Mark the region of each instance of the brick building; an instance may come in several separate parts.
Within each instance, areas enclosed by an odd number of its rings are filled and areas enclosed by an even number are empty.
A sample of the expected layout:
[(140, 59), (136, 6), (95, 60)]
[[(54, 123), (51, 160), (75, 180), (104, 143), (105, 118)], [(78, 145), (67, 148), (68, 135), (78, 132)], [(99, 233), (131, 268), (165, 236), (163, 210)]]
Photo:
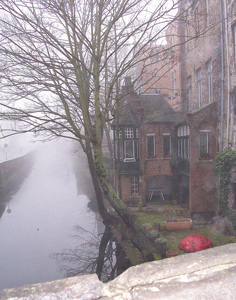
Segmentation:
[[(187, 126), (189, 133), (189, 158), (183, 156), (180, 143), (177, 147), (177, 163), (180, 174), (180, 185), (179, 196), (182, 201), (188, 186), (190, 208), (191, 212), (213, 212), (217, 207), (217, 179), (214, 173), (214, 163), (217, 152), (221, 151), (225, 148), (230, 146), (235, 150), (235, 116), (234, 103), (236, 98), (235, 45), (236, 29), (235, 1), (221, 0), (184, 0), (180, 2), (178, 13), (180, 17), (175, 23), (175, 40), (177, 35), (177, 44), (179, 48), (179, 64), (181, 99), (182, 118), (175, 128), (179, 137), (180, 126)], [(236, 197), (236, 180), (231, 185), (231, 203)], [(167, 40), (171, 47), (171, 35)]]
[(123, 201), (128, 200), (133, 197), (140, 196), (146, 201), (152, 201), (156, 196), (166, 201), (170, 201), (172, 197), (172, 173), (170, 165), (170, 161), (173, 147), (172, 142), (174, 135), (174, 124), (177, 120), (179, 116), (171, 107), (162, 95), (158, 94), (142, 94), (138, 95), (133, 90), (133, 85), (130, 78), (126, 78), (121, 97), (118, 124), (113, 124), (114, 133), (115, 165), (115, 183), (116, 189)]
[[(177, 194), (177, 201), (181, 203), (189, 203), (189, 207), (192, 213), (214, 213), (218, 207), (218, 200), (217, 179), (214, 172), (214, 164), (217, 153), (230, 146), (236, 151), (236, 0), (183, 0), (179, 2), (178, 18), (171, 24), (167, 30), (166, 38), (167, 42), (166, 49), (172, 49), (172, 52), (168, 50), (168, 64), (164, 67), (170, 69), (169, 75), (162, 82), (162, 90), (165, 91), (165, 85), (168, 84), (169, 93), (166, 99), (171, 107), (179, 113), (172, 113), (173, 118), (168, 119), (168, 110), (165, 99), (160, 95), (151, 95), (152, 91), (146, 89), (150, 96), (133, 94), (136, 104), (136, 108), (132, 108), (133, 114), (132, 124), (123, 123), (122, 135), (125, 136), (125, 129), (128, 124), (137, 128), (137, 151), (138, 155), (136, 169), (131, 172), (128, 166), (132, 165), (127, 161), (123, 161), (124, 165), (121, 164), (122, 199), (127, 199), (133, 195), (138, 194), (148, 200), (152, 190), (160, 190), (165, 186), (164, 197), (169, 199), (171, 194)], [(236, 168), (231, 170), (231, 191), (228, 204), (235, 207), (236, 191)], [(145, 105), (149, 102), (155, 105), (151, 110), (155, 111), (156, 101), (163, 104), (158, 108), (165, 119), (151, 118)], [(165, 157), (164, 145), (170, 135), (172, 165), (170, 169), (170, 157)], [(150, 145), (155, 145), (152, 151), (153, 157), (148, 155)], [(146, 74), (149, 74), (148, 63), (145, 67)], [(176, 180), (173, 191), (173, 175)], [(125, 139), (122, 143), (124, 148)], [(131, 188), (136, 185), (136, 189)]]

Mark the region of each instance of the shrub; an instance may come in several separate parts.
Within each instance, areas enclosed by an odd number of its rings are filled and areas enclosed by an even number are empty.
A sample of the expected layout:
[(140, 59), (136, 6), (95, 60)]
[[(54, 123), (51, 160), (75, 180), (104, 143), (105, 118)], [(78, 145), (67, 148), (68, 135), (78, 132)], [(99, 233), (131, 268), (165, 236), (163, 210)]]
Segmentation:
[(230, 177), (230, 171), (232, 167), (236, 165), (236, 151), (235, 151), (230, 148), (226, 148), (223, 152), (218, 154), (216, 158), (215, 169), (216, 174), (218, 174), (220, 179), (220, 193), (219, 202), (222, 209), (224, 210), (227, 208), (228, 200), (229, 189)]
[(143, 202), (142, 198), (140, 198), (138, 206), (139, 211), (142, 211), (143, 209)]
[(149, 231), (147, 235), (148, 235), (148, 237), (155, 240), (155, 239), (159, 238), (160, 234), (158, 230), (153, 230)]

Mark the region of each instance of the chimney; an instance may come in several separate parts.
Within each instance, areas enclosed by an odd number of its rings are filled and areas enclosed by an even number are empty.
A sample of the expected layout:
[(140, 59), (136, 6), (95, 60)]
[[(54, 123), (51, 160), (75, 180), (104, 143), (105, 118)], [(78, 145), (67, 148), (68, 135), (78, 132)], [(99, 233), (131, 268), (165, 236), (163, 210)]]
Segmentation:
[(142, 123), (142, 120), (144, 116), (144, 108), (142, 107), (138, 107), (137, 112), (137, 116)]
[(125, 77), (124, 82), (125, 80), (125, 86), (131, 86), (132, 82), (131, 84), (131, 76), (127, 76), (129, 77)]

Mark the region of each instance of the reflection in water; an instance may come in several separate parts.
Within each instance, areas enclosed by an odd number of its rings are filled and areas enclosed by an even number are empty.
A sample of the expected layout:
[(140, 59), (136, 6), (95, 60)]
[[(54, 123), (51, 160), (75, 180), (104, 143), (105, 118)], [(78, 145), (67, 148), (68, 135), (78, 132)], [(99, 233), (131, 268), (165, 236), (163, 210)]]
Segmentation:
[[(55, 259), (56, 259), (61, 271), (65, 277), (69, 277), (96, 273), (101, 281), (106, 282), (113, 279), (127, 269), (131, 264), (124, 251), (113, 235), (110, 227), (106, 226), (105, 230), (101, 238), (86, 230), (79, 226), (75, 226), (73, 230), (77, 233), (73, 237), (79, 240), (83, 239), (84, 243), (81, 244), (74, 249), (65, 249), (60, 253), (55, 253), (50, 256)], [(82, 237), (86, 233), (87, 238)]]

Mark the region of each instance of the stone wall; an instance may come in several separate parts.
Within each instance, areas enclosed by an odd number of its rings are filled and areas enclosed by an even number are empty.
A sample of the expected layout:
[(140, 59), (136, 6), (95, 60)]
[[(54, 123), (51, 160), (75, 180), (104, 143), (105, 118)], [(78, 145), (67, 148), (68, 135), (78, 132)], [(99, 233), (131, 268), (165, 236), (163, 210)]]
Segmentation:
[(128, 269), (114, 280), (108, 283), (101, 283), (95, 274), (71, 278), (26, 286), (19, 288), (7, 289), (0, 291), (0, 300), (14, 300), (18, 299), (25, 300), (49, 300), (72, 299), (83, 300), (88, 299), (115, 300), (174, 299), (186, 299), (190, 300), (209, 299), (235, 299), (236, 267), (236, 243), (218, 247), (198, 252), (182, 255), (176, 257), (139, 265)]
[(20, 186), (24, 180), (31, 170), (34, 160), (34, 152), (31, 152), (23, 156), (12, 160), (6, 161), (0, 164), (0, 218), (1, 216), (1, 212), (3, 213), (7, 203), (10, 199), (18, 190)]

